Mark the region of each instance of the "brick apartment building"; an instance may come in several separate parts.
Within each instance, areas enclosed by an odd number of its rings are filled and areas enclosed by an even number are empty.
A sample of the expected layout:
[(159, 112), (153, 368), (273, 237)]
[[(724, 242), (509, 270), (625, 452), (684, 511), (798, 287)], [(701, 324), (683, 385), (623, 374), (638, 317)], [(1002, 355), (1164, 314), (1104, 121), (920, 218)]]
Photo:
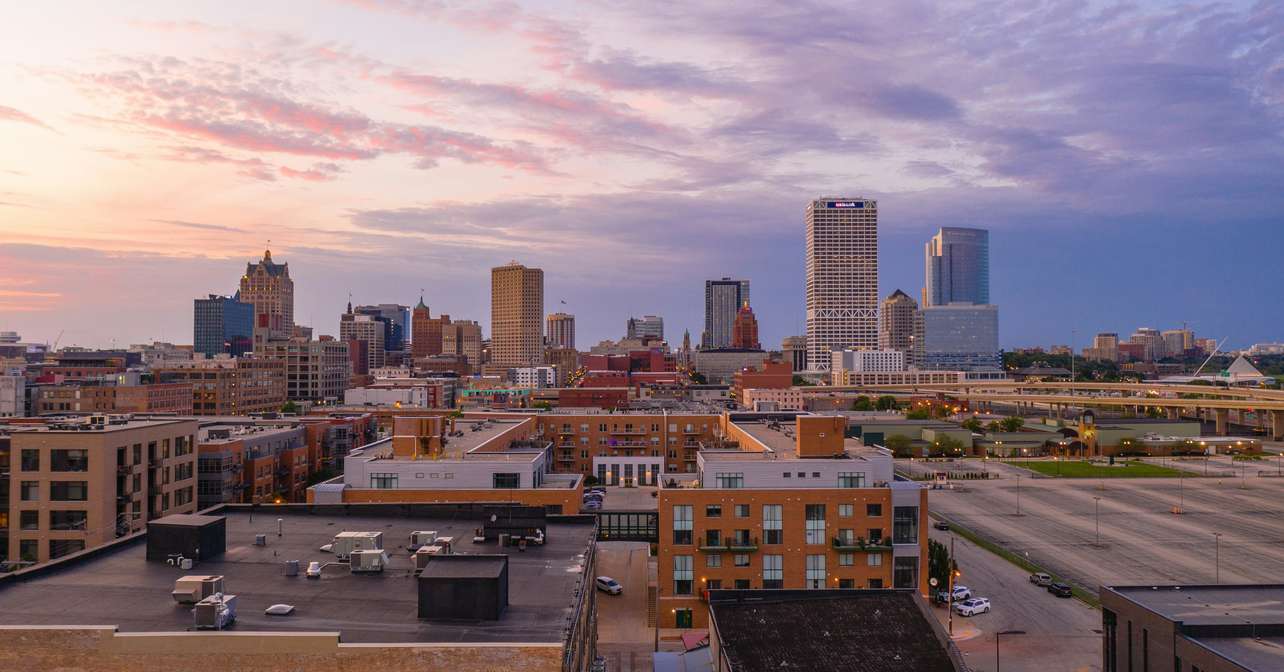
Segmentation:
[(158, 369), (155, 374), (160, 382), (191, 384), (193, 397), (192, 413), (201, 416), (247, 415), (251, 413), (274, 412), (280, 410), (287, 400), (286, 361), (252, 358), (198, 360), (187, 367)]

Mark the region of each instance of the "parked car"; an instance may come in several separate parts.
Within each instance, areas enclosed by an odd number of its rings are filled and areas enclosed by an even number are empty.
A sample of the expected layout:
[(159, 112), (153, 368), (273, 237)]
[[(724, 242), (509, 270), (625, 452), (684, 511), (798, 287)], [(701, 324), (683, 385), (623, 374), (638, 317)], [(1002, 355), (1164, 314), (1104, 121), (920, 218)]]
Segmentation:
[(1058, 597), (1067, 598), (1073, 597), (1072, 587), (1068, 584), (1057, 582), (1047, 585), (1047, 591)]
[(954, 607), (956, 612), (961, 616), (972, 616), (977, 614), (988, 613), (990, 610), (990, 600), (987, 598), (971, 598), (963, 601), (955, 603)]
[(596, 492), (600, 493), (604, 495), (606, 492), (606, 487), (599, 485), (597, 486), (592, 486), (587, 490), (590, 492)]
[(597, 589), (612, 595), (617, 595), (621, 594), (623, 590), (623, 586), (612, 578), (607, 576), (598, 576), (595, 580), (595, 584)]
[[(957, 585), (954, 588), (953, 602), (958, 603), (968, 599), (972, 597), (970, 589), (965, 586)], [(937, 600), (942, 603), (950, 601), (949, 593), (943, 590), (938, 593)]]
[(603, 507), (600, 501), (593, 500), (589, 500), (585, 501), (582, 507), (584, 510), (588, 510), (592, 511), (599, 510)]
[(948, 522), (939, 520), (932, 525), (935, 529), (943, 531), (950, 531), (950, 526)]
[(1030, 582), (1040, 586), (1050, 586), (1053, 582), (1052, 577), (1046, 573), (1039, 572), (1031, 574), (1029, 578)]
[(583, 496), (583, 500), (593, 500), (600, 501), (604, 500), (604, 495), (594, 492), (586, 492)]

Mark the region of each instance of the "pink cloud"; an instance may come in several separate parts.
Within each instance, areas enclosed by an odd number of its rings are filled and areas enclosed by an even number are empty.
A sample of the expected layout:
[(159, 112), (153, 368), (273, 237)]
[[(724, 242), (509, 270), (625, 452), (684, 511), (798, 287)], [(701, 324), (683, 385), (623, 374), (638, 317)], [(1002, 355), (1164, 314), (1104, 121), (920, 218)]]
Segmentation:
[(325, 182), (334, 180), (343, 170), (341, 166), (333, 163), (315, 163), (311, 169), (300, 170), (294, 169), (287, 166), (282, 166), (278, 169), (281, 175), (291, 178), (317, 182)]
[(28, 114), (14, 108), (0, 105), (0, 121), (9, 121), (34, 125), (52, 131), (53, 129), (43, 122), (36, 118)]

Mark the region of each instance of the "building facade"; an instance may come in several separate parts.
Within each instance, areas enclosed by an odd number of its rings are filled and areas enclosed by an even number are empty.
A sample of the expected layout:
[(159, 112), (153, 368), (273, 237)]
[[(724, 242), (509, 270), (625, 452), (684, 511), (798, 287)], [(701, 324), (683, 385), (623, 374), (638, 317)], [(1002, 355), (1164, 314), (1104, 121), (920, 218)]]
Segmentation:
[(193, 347), (194, 351), (211, 357), (223, 354), (238, 356), (252, 351), (255, 319), (255, 308), (253, 304), (242, 302), (236, 298), (210, 294), (207, 299), (195, 299), (194, 304), (194, 324)]
[(996, 306), (986, 305), (960, 304), (956, 303), (922, 309), (923, 331), (922, 345), (914, 358), (920, 368), (944, 370), (987, 370), (1001, 368), (1001, 359), (998, 345), (998, 311)]
[(544, 278), (543, 271), (513, 262), (492, 269), (491, 330), (490, 365), (501, 367), (517, 367), (541, 364), (543, 354)]
[(943, 227), (926, 243), (925, 262), (925, 278), (922, 306), (927, 307), (947, 305), (951, 303), (990, 304), (989, 232), (981, 229), (953, 227)]
[(832, 362), (831, 371), (846, 370), (858, 373), (875, 373), (897, 372), (906, 371), (905, 354), (898, 350), (842, 350), (832, 352)]
[(340, 341), (361, 341), (366, 344), (367, 364), (367, 370), (371, 370), (384, 367), (386, 362), (385, 338), (386, 334), (384, 322), (371, 315), (357, 314), (350, 311), (341, 317), (340, 326)]
[(912, 366), (916, 364), (913, 359), (916, 343), (922, 337), (923, 325), (917, 302), (902, 291), (898, 289), (886, 298), (881, 304), (879, 316), (879, 334), (878, 349), (883, 350), (895, 350), (904, 353), (906, 366)]
[(878, 213), (876, 201), (841, 197), (823, 197), (809, 203), (806, 210), (806, 315), (809, 366), (821, 370), (830, 366), (830, 352), (839, 348), (877, 348), (878, 270)]
[(761, 349), (761, 344), (758, 338), (758, 325), (755, 314), (746, 301), (738, 311), (733, 328), (732, 348)]
[(196, 361), (186, 366), (156, 370), (155, 375), (160, 383), (189, 383), (192, 387), (192, 413), (196, 415), (246, 415), (252, 413), (275, 412), (280, 410), (287, 400), (287, 362), (276, 359), (258, 358), (239, 358)]
[(456, 355), (464, 357), (466, 362), (476, 370), (483, 364), (483, 341), (481, 327), (476, 321), (464, 320), (449, 322), (448, 316), (442, 316), (446, 321), (442, 328), (442, 354)]
[(556, 348), (575, 349), (575, 316), (567, 313), (558, 312), (547, 315), (547, 332), (548, 346)]
[(269, 250), (265, 250), (263, 259), (258, 262), (247, 263), (246, 271), (240, 281), (239, 301), (254, 305), (254, 341), (256, 346), (270, 339), (288, 337), (294, 328), (294, 286), (289, 274), (288, 263), (278, 264), (273, 261)]
[(733, 328), (738, 311), (742, 305), (750, 300), (750, 284), (749, 280), (724, 277), (717, 280), (705, 280), (705, 321), (700, 348), (711, 349), (732, 347)]
[(1097, 334), (1094, 338), (1092, 346), (1083, 350), (1083, 357), (1088, 360), (1117, 362), (1120, 358), (1119, 347), (1120, 343), (1118, 333), (1103, 332)]
[(790, 361), (795, 371), (805, 371), (808, 367), (808, 358), (806, 336), (789, 336), (783, 338), (781, 347), (783, 356), (785, 361)]
[(323, 337), (323, 340), (290, 339), (283, 341), (271, 341), (263, 350), (263, 358), (284, 363), (286, 375), (286, 395), (289, 400), (298, 401), (327, 402), (342, 399), (353, 375), (349, 350), (349, 342)]
[(630, 317), (626, 324), (626, 339), (651, 339), (658, 341), (664, 341), (664, 325), (662, 316), (647, 315), (640, 318)]

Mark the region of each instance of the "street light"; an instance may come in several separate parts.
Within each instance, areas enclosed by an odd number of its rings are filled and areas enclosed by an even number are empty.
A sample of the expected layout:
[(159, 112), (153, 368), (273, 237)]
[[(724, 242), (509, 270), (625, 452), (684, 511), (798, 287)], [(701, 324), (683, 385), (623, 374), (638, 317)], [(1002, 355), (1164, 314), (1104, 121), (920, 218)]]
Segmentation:
[(1220, 539), (1223, 534), (1216, 532), (1212, 534), (1215, 538), (1215, 583), (1220, 584)]
[(1019, 473), (1016, 477), (1016, 516), (1021, 516), (1020, 505), (1020, 477)]
[(1094, 508), (1095, 530), (1095, 545), (1100, 546), (1099, 525), (1099, 503), (1102, 498), (1098, 496), (1094, 498)]
[(995, 633), (996, 659), (996, 663), (995, 672), (999, 672), (1000, 666), (1000, 653), (999, 644), (1000, 636), (1005, 635), (1023, 635), (1027, 633), (1023, 630), (1003, 630)]

